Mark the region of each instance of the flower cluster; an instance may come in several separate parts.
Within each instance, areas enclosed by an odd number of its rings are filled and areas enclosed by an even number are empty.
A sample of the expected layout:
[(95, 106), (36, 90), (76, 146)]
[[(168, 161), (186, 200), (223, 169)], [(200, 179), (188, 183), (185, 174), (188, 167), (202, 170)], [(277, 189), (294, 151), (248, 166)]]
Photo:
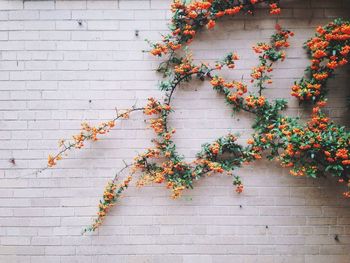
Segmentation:
[(256, 129), (258, 131), (254, 136), (254, 140), (250, 140), (248, 143), (263, 150), (271, 150), (270, 159), (275, 158), (280, 161), (282, 166), (290, 168), (290, 173), (295, 176), (307, 176), (315, 178), (328, 174), (341, 178), (342, 181), (349, 181), (350, 177), (349, 155), (350, 133), (345, 131), (345, 128), (339, 126), (334, 123), (322, 112), (321, 107), (326, 106), (325, 102), (319, 102), (313, 109), (311, 119), (304, 125), (300, 124), (297, 119), (277, 114), (267, 122), (260, 122)]
[(233, 185), (237, 186), (236, 187), (236, 192), (238, 193), (242, 193), (244, 188), (244, 187), (240, 178), (241, 177), (235, 176), (234, 178)]
[(223, 66), (227, 66), (228, 68), (233, 69), (235, 66), (235, 61), (240, 59), (237, 53), (229, 52), (226, 56), (222, 61), (218, 61), (215, 68), (220, 70)]
[(98, 209), (97, 217), (94, 221), (92, 225), (84, 230), (83, 232), (91, 231), (95, 231), (102, 223), (109, 210), (114, 206), (121, 196), (121, 194), (127, 187), (128, 189), (129, 184), (132, 179), (132, 176), (128, 176), (121, 184), (116, 184), (115, 180), (108, 182), (108, 183), (105, 188), (103, 195), (103, 197), (99, 204)]
[(143, 110), (143, 108), (137, 108), (133, 107), (130, 109), (118, 111), (117, 116), (113, 119), (107, 122), (103, 122), (96, 126), (92, 126), (86, 122), (81, 122), (81, 129), (79, 133), (72, 136), (72, 140), (67, 140), (61, 139), (59, 142), (59, 146), (61, 149), (57, 154), (48, 156), (47, 167), (52, 167), (56, 165), (58, 160), (61, 160), (63, 155), (67, 155), (68, 151), (75, 148), (80, 149), (84, 146), (86, 141), (98, 141), (98, 135), (107, 134), (116, 125), (116, 121), (120, 119), (128, 119), (131, 112)]
[(314, 37), (307, 41), (305, 46), (308, 50), (311, 56), (311, 66), (307, 68), (308, 75), (297, 82), (295, 84), (292, 88), (292, 95), (299, 99), (301, 101), (311, 101), (316, 102), (325, 99), (327, 92), (325, 85), (328, 79), (333, 76), (335, 69), (348, 63), (348, 59), (350, 50), (350, 22), (341, 19), (337, 19), (325, 26), (317, 28), (317, 32)]
[[(86, 122), (81, 123), (81, 131), (77, 134), (72, 136), (72, 141), (60, 140), (59, 145), (62, 149), (59, 153), (54, 156), (49, 154), (48, 158), (48, 167), (52, 167), (56, 165), (58, 160), (62, 159), (62, 154), (71, 148), (75, 148), (79, 149), (84, 146), (85, 141), (96, 141), (98, 140), (97, 136), (99, 135), (108, 133), (115, 125), (115, 120), (110, 121), (101, 123), (97, 126), (91, 126)], [(128, 118), (128, 112), (123, 113), (124, 118)]]
[(278, 7), (277, 3), (274, 3), (270, 4), (270, 14), (279, 14), (281, 13), (281, 9)]
[(289, 45), (288, 38), (294, 36), (294, 33), (288, 30), (282, 29), (280, 25), (276, 24), (275, 28), (277, 32), (271, 36), (271, 44), (262, 43), (258, 43), (256, 46), (252, 46), (254, 51), (259, 54), (259, 65), (252, 69), (251, 77), (252, 77), (251, 81), (259, 90), (260, 96), (265, 86), (265, 83), (270, 84), (272, 83), (271, 77), (268, 73), (273, 71), (272, 67), (273, 63), (279, 60), (283, 61), (285, 58), (285, 53), (281, 48), (288, 48), (290, 44)]
[[(282, 163), (291, 168), (291, 174), (299, 176), (319, 177), (327, 172), (344, 180), (349, 180), (350, 168), (350, 157), (349, 153), (350, 133), (345, 131), (344, 127), (340, 127), (332, 122), (322, 111), (321, 107), (325, 106), (325, 102), (319, 102), (313, 109), (311, 119), (307, 122), (306, 127), (295, 124), (290, 118), (285, 120), (284, 134), (285, 152), (280, 156)], [(279, 133), (283, 132), (280, 128)]]
[(248, 92), (247, 91), (247, 86), (243, 83), (238, 81), (234, 81), (226, 82), (222, 77), (214, 76), (211, 80), (210, 82), (214, 89), (225, 94), (227, 99), (228, 103), (233, 105), (235, 110), (240, 110), (244, 101), (243, 95)]
[(224, 16), (234, 16), (242, 11), (248, 14), (252, 14), (254, 10), (255, 5), (262, 3), (266, 3), (269, 4), (270, 10), (270, 14), (279, 14), (281, 10), (278, 5), (278, 0), (264, 0), (234, 1), (210, 0), (197, 1), (187, 4), (179, 0), (174, 0), (171, 9), (173, 13), (172, 23), (170, 29), (171, 29), (171, 33), (163, 37), (163, 41), (152, 45), (153, 49), (149, 52), (154, 55), (159, 56), (170, 53), (180, 48), (184, 45), (189, 44), (195, 37), (198, 31), (205, 27), (210, 30), (215, 27), (217, 19)]

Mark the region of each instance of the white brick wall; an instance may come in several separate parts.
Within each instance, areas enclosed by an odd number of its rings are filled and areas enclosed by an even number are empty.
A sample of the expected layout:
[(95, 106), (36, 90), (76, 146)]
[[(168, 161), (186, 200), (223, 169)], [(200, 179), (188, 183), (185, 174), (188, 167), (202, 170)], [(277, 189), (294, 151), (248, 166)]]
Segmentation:
[[(70, 136), (78, 131), (81, 119), (96, 123), (114, 116), (114, 109), (143, 103), (148, 96), (162, 96), (155, 86), (161, 77), (153, 71), (160, 61), (140, 51), (147, 48), (144, 39), (158, 40), (171, 16), (168, 0), (126, 0), (94, 1), (78, 0), (34, 1), (0, 0), (0, 248), (0, 262), (56, 263), (79, 262), (90, 263), (107, 262), (232, 263), (341, 263), (350, 262), (350, 203), (342, 199), (338, 185), (329, 179), (312, 180), (292, 177), (275, 163), (260, 161), (237, 172), (244, 180), (246, 191), (241, 195), (234, 194), (230, 177), (216, 176), (200, 181), (193, 191), (187, 191), (182, 199), (174, 201), (168, 198), (169, 193), (161, 187), (146, 187), (140, 190), (130, 189), (118, 207), (114, 209), (96, 234), (81, 236), (79, 231), (90, 222), (105, 183), (122, 164), (122, 159), (129, 160), (148, 145), (153, 132), (147, 130), (140, 114), (136, 114), (128, 121), (124, 121), (104, 139), (82, 150), (73, 152), (55, 168), (37, 176), (29, 175), (32, 170), (45, 166), (47, 154), (55, 151), (58, 139)], [(244, 132), (242, 139), (246, 139), (250, 131), (251, 116), (244, 114), (232, 116), (223, 99), (210, 89), (209, 85), (193, 82), (176, 93), (174, 103), (176, 110), (170, 122), (178, 130), (175, 137), (181, 153), (191, 159), (202, 144), (230, 131)], [(275, 82), (265, 94), (271, 97), (286, 97), (290, 102), (289, 114), (306, 114), (289, 95), (292, 82), (301, 75), (308, 62), (302, 44), (312, 33), (317, 25), (324, 24), (338, 16), (349, 16), (350, 0), (282, 0), (283, 12), (278, 22), (296, 32), (288, 53), (288, 60), (278, 65), (273, 73)], [(230, 78), (249, 77), (249, 67), (257, 63), (256, 57), (250, 50), (250, 46), (258, 41), (267, 40), (277, 19), (267, 16), (265, 11), (260, 11), (253, 17), (240, 16), (220, 22), (215, 30), (201, 33), (190, 47), (199, 60), (210, 61), (220, 58), (228, 51), (236, 50), (242, 58)], [(348, 123), (347, 109), (344, 105), (349, 74), (348, 68), (338, 71), (336, 80), (331, 81), (330, 115), (342, 123)], [(139, 38), (133, 33), (139, 29)], [(15, 159), (15, 166), (10, 161), (11, 157)]]

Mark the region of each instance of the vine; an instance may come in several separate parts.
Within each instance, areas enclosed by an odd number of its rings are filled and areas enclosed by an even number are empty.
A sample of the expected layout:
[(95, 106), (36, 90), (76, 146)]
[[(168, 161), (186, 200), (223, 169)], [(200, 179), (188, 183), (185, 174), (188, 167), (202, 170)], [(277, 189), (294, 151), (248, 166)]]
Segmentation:
[(334, 76), (335, 69), (348, 63), (347, 57), (348, 57), (350, 50), (350, 26), (348, 21), (344, 21), (341, 19), (337, 19), (323, 27), (319, 26), (317, 29), (317, 34), (305, 44), (312, 59), (312, 64), (306, 70), (307, 76), (296, 82), (292, 89), (292, 95), (299, 99), (301, 101), (311, 101), (315, 102), (324, 100), (327, 94), (327, 90), (325, 85), (328, 79)]
[[(74, 136), (72, 141), (61, 141), (60, 145), (61, 149), (57, 154), (49, 156), (48, 167), (54, 166), (70, 149), (83, 147), (86, 140), (96, 141), (99, 135), (107, 133), (115, 126), (117, 120), (128, 118), (133, 111), (141, 111), (149, 117), (148, 121), (156, 136), (152, 141), (154, 146), (137, 155), (132, 164), (126, 164), (107, 185), (99, 205), (97, 217), (85, 231), (94, 231), (100, 226), (111, 207), (116, 204), (122, 193), (129, 185), (134, 175), (139, 175), (136, 183), (138, 187), (153, 183), (164, 183), (172, 192), (172, 198), (178, 198), (184, 189), (193, 188), (195, 182), (207, 175), (225, 172), (233, 177), (232, 181), (237, 193), (241, 193), (244, 188), (241, 178), (232, 174), (233, 170), (263, 157), (278, 160), (282, 166), (289, 168), (292, 175), (299, 176), (320, 177), (328, 174), (337, 177), (340, 182), (344, 182), (350, 186), (350, 161), (349, 155), (350, 134), (346, 129), (330, 121), (322, 110), (326, 105), (326, 80), (334, 74), (335, 68), (346, 64), (349, 51), (350, 22), (339, 19), (323, 27), (318, 27), (316, 36), (305, 43), (312, 57), (312, 65), (307, 68), (307, 75), (293, 85), (292, 94), (302, 101), (310, 100), (315, 103), (310, 120), (304, 125), (296, 118), (286, 116), (281, 113), (287, 106), (286, 100), (280, 99), (269, 101), (262, 93), (272, 81), (271, 74), (275, 62), (284, 60), (286, 55), (284, 50), (289, 47), (289, 39), (294, 33), (276, 25), (276, 33), (272, 35), (270, 43), (259, 43), (252, 48), (259, 56), (259, 64), (251, 71), (251, 83), (258, 89), (257, 94), (248, 91), (248, 86), (242, 81), (227, 81), (217, 73), (223, 68), (233, 69), (240, 56), (232, 51), (212, 66), (204, 63), (194, 64), (190, 53), (181, 56), (177, 51), (190, 43), (198, 32), (205, 27), (209, 29), (215, 27), (217, 19), (225, 15), (234, 15), (242, 11), (248, 14), (252, 14), (257, 3), (269, 4), (271, 14), (280, 14), (279, 1), (227, 1), (217, 0), (197, 2), (186, 4), (176, 0), (172, 6), (173, 15), (170, 34), (164, 36), (161, 42), (152, 44), (151, 54), (165, 58), (157, 70), (165, 76), (159, 87), (164, 93), (163, 102), (150, 97), (146, 106), (141, 108), (133, 107), (118, 113), (115, 119), (93, 127), (83, 122), (81, 132)], [(176, 145), (172, 138), (176, 130), (168, 125), (168, 119), (174, 110), (171, 106), (172, 98), (176, 89), (181, 83), (188, 82), (195, 78), (210, 82), (213, 89), (224, 96), (227, 104), (236, 112), (246, 111), (256, 118), (253, 125), (254, 133), (245, 146), (237, 144), (237, 134), (228, 134), (210, 143), (204, 144), (193, 162), (187, 162), (184, 157), (177, 152)], [(128, 169), (130, 174), (122, 182), (118, 182), (119, 173)], [(343, 196), (350, 197), (350, 191), (346, 191)]]

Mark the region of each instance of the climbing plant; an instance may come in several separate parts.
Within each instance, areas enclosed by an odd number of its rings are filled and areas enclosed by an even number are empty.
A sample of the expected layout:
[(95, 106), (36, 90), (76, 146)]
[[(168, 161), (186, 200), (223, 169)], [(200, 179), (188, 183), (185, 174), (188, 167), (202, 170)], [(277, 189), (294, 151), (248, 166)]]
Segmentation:
[[(233, 177), (232, 182), (238, 194), (244, 190), (241, 178), (231, 172), (243, 165), (265, 157), (270, 160), (276, 159), (295, 176), (321, 177), (329, 174), (350, 186), (350, 161), (349, 155), (350, 134), (346, 129), (332, 122), (323, 110), (327, 103), (326, 81), (333, 76), (336, 68), (346, 64), (350, 49), (350, 22), (341, 19), (337, 19), (325, 26), (318, 28), (315, 36), (306, 42), (305, 46), (312, 59), (304, 77), (294, 83), (291, 94), (302, 102), (310, 102), (313, 106), (311, 117), (306, 123), (302, 123), (298, 118), (286, 116), (283, 112), (287, 107), (287, 101), (283, 99), (270, 100), (263, 95), (264, 91), (272, 81), (271, 73), (275, 62), (282, 61), (287, 57), (285, 51), (289, 46), (288, 38), (293, 37), (294, 33), (276, 24), (276, 31), (271, 37), (270, 43), (259, 43), (252, 48), (258, 54), (259, 64), (253, 68), (250, 76), (252, 85), (256, 87), (257, 92), (248, 91), (248, 85), (243, 81), (225, 79), (218, 74), (222, 68), (234, 69), (239, 56), (236, 52), (229, 53), (212, 65), (205, 63), (197, 64), (193, 62), (191, 54), (185, 49), (201, 29), (215, 27), (217, 19), (225, 15), (230, 16), (243, 12), (249, 15), (253, 14), (256, 4), (269, 4), (271, 14), (279, 14), (281, 10), (277, 1), (242, 0), (238, 1), (211, 0), (187, 3), (175, 0), (171, 7), (173, 15), (170, 27), (170, 33), (164, 36), (161, 42), (151, 44), (150, 53), (163, 59), (158, 68), (158, 72), (162, 73), (164, 78), (159, 85), (160, 90), (165, 93), (162, 101), (150, 97), (146, 106), (140, 107), (134, 106), (118, 113), (114, 119), (96, 126), (82, 123), (81, 131), (70, 140), (60, 142), (60, 150), (57, 154), (48, 156), (48, 167), (54, 166), (70, 149), (83, 147), (87, 141), (96, 141), (100, 135), (108, 133), (116, 124), (119, 119), (127, 119), (132, 112), (141, 111), (148, 116), (148, 121), (155, 134), (152, 147), (137, 155), (132, 164), (126, 164), (122, 171), (128, 170), (129, 174), (124, 180), (118, 180), (119, 171), (107, 185), (99, 205), (97, 217), (85, 231), (94, 231), (100, 226), (111, 207), (117, 202), (135, 175), (139, 175), (136, 183), (139, 187), (153, 183), (163, 183), (171, 190), (173, 199), (179, 197), (184, 189), (194, 188), (194, 182), (207, 175), (224, 172)], [(213, 89), (223, 96), (227, 104), (236, 112), (246, 111), (255, 118), (253, 125), (254, 133), (244, 146), (237, 142), (237, 134), (228, 134), (202, 146), (194, 161), (189, 162), (177, 152), (176, 143), (171, 139), (176, 130), (168, 125), (168, 121), (174, 109), (171, 105), (175, 90), (183, 83), (188, 82), (194, 79), (210, 82)], [(350, 197), (350, 191), (346, 191), (343, 196)]]

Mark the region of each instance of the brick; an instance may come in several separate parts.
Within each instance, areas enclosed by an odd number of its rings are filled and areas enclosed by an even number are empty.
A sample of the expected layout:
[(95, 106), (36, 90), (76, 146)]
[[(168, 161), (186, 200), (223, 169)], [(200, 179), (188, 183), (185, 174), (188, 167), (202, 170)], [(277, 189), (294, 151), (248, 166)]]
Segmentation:
[(71, 19), (71, 11), (67, 10), (56, 10), (52, 11), (40, 11), (40, 19), (43, 20), (62, 20)]
[(24, 2), (24, 9), (54, 9), (55, 5), (55, 2), (46, 0), (47, 1), (34, 1)]
[(10, 10), (23, 9), (23, 2), (18, 0), (10, 1), (12, 0), (5, 0), (0, 2), (0, 10)]
[(8, 12), (8, 16), (10, 20), (35, 20), (39, 18), (39, 11), (37, 10), (22, 10), (20, 11), (10, 11)]
[(86, 9), (87, 2), (86, 1), (76, 0), (60, 0), (55, 3), (55, 8), (58, 9), (72, 10), (79, 9)]
[(119, 28), (119, 22), (117, 21), (89, 21), (88, 24), (88, 29), (91, 30), (101, 30), (105, 31), (110, 30), (118, 30)]
[(103, 0), (99, 1), (101, 0), (95, 1), (97, 0), (90, 0), (88, 1), (87, 2), (87, 8), (90, 9), (108, 9), (106, 10), (117, 9), (118, 7), (118, 5), (119, 1)]
[(94, 20), (92, 19), (100, 20), (102, 16), (104, 20), (114, 20), (118, 17), (118, 20), (129, 20), (134, 18), (134, 11), (132, 10), (125, 12), (121, 10), (86, 10), (82, 11), (78, 10), (80, 11), (72, 11), (72, 19), (89, 19)]
[(130, 0), (132, 1), (124, 0), (120, 0), (119, 3), (119, 8), (122, 9), (133, 9), (131, 10), (138, 9), (149, 9), (150, 5), (150, 1), (144, 0)]
[(38, 39), (39, 35), (39, 32), (37, 31), (11, 31), (13, 32), (9, 32), (9, 40), (34, 40)]

